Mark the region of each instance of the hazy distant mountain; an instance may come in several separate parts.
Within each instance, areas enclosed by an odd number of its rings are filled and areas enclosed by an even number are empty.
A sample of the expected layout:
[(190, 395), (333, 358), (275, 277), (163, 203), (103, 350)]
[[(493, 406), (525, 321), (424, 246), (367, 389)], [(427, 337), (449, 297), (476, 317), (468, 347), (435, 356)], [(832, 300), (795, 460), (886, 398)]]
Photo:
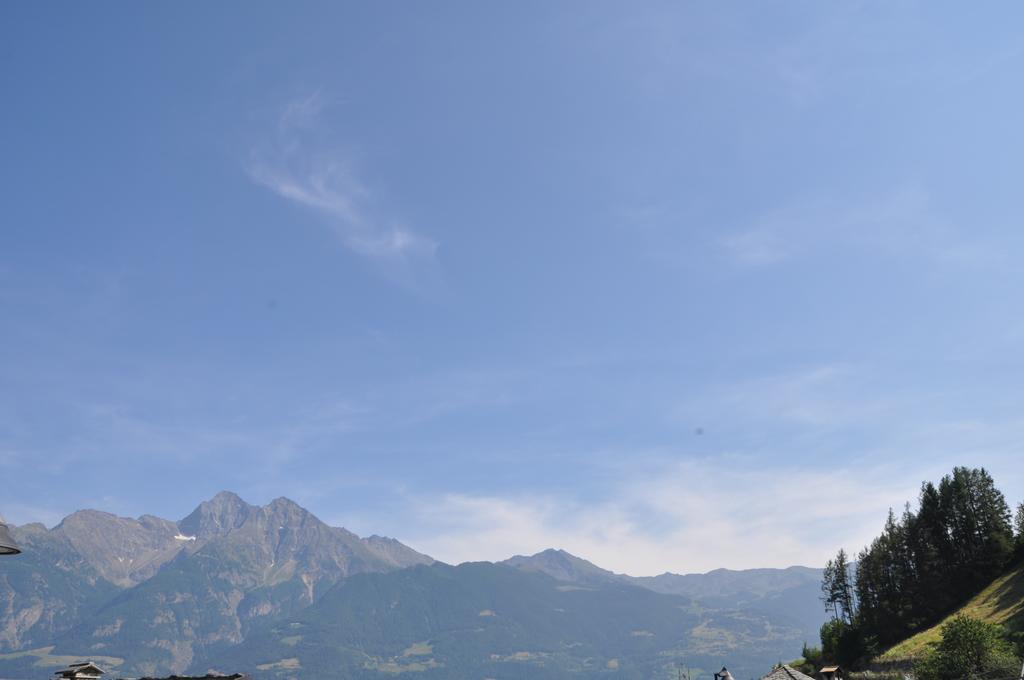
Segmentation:
[(571, 585), (540, 572), (491, 563), (467, 563), (454, 567), (438, 564), (384, 574), (363, 574), (339, 583), (314, 605), (253, 633), (246, 642), (223, 653), (215, 666), (222, 670), (239, 668), (267, 678), (329, 677), (365, 680), (409, 672), (412, 677), (447, 678), (525, 678), (536, 679), (613, 677), (643, 679), (664, 677), (680, 663), (706, 671), (717, 670), (726, 662), (739, 678), (761, 674), (782, 654), (799, 653), (801, 642), (795, 631), (746, 612), (709, 611), (688, 597), (662, 594), (627, 584), (608, 584), (598, 587)]
[(330, 527), (293, 502), (282, 497), (261, 508), (223, 491), (177, 522), (147, 516), (131, 520), (96, 511), (77, 511), (51, 530), (37, 524), (14, 529), (25, 554), (0, 562), (0, 678), (37, 678), (71, 658), (93, 658), (123, 676), (238, 670), (282, 678), (381, 678), (409, 670), (431, 678), (589, 677), (617, 670), (620, 677), (647, 677), (680, 659), (709, 668), (723, 662), (755, 674), (772, 662), (797, 655), (803, 642), (816, 640), (817, 628), (802, 618), (804, 610), (821, 613), (817, 598), (818, 570), (799, 568), (637, 578), (615, 574), (559, 549), (509, 559), (503, 564), (442, 565), (394, 539), (377, 536), (361, 538), (342, 528)]
[(719, 602), (723, 604), (743, 604), (780, 594), (791, 590), (812, 587), (819, 593), (822, 573), (822, 569), (794, 566), (783, 569), (769, 569), (765, 568), (742, 570), (717, 569), (703, 574), (681, 574), (666, 573), (652, 577), (631, 577), (633, 582), (658, 592), (687, 595), (708, 602)]
[(622, 583), (638, 586), (661, 593), (687, 596), (705, 606), (726, 610), (742, 610), (766, 614), (797, 629), (804, 640), (811, 643), (817, 642), (820, 628), (827, 616), (819, 599), (822, 569), (795, 566), (784, 569), (716, 570), (703, 574), (681, 574), (666, 573), (652, 577), (636, 577), (610, 572), (562, 550), (549, 549), (531, 556), (516, 556), (503, 563), (522, 569), (541, 572), (562, 581), (588, 585)]
[(418, 552), (401, 543), (395, 539), (376, 535), (360, 539), (367, 548), (377, 556), (392, 565), (403, 568), (423, 564), (430, 564), (434, 562), (433, 558)]
[(610, 571), (601, 568), (584, 559), (575, 556), (563, 550), (557, 549), (548, 549), (531, 556), (516, 555), (502, 563), (526, 571), (535, 571), (544, 573), (558, 580), (587, 585), (605, 585), (610, 583), (628, 581), (629, 577), (617, 575)]

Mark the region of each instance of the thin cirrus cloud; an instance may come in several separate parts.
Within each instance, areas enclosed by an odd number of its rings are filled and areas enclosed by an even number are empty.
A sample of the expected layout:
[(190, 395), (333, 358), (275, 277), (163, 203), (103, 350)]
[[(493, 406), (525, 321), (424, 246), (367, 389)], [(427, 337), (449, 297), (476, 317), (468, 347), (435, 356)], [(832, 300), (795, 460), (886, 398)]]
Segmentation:
[(273, 142), (253, 149), (246, 170), (254, 182), (291, 202), (319, 213), (348, 250), (373, 262), (396, 278), (410, 280), (415, 278), (414, 269), (420, 270), (434, 262), (438, 245), (436, 241), (402, 225), (392, 217), (357, 176), (349, 159), (330, 142), (330, 130), (325, 121), (325, 110), (322, 95), (315, 93), (308, 97), (292, 101), (284, 107), (278, 118)]
[[(722, 567), (741, 568), (821, 564), (841, 546), (855, 553), (878, 532), (889, 508), (915, 497), (919, 480), (911, 474), (894, 475), (892, 469), (877, 469), (854, 478), (846, 468), (827, 471), (787, 470), (785, 475), (754, 471), (737, 472), (739, 460), (706, 460), (669, 463), (652, 473), (628, 475), (608, 500), (584, 503), (553, 496), (490, 496), (450, 494), (424, 502), (417, 517), (431, 529), (412, 539), (413, 545), (444, 561), (499, 560), (515, 554), (531, 554), (550, 547), (563, 548), (604, 568), (633, 575), (653, 575), (668, 570), (685, 573)], [(821, 503), (804, 503), (806, 493), (821, 494)]]
[[(667, 570), (679, 573), (701, 572), (721, 567), (736, 569), (820, 565), (842, 548), (855, 555), (880, 533), (888, 512), (916, 502), (922, 480), (937, 480), (964, 456), (965, 444), (979, 433), (948, 430), (926, 464), (908, 467), (895, 450), (821, 470), (797, 466), (758, 468), (756, 457), (727, 454), (715, 457), (664, 462), (641, 471), (624, 470), (611, 492), (602, 499), (583, 501), (550, 494), (492, 494), (454, 493), (420, 499), (403, 536), (414, 546), (443, 561), (500, 560), (515, 554), (532, 554), (548, 548), (562, 548), (607, 569), (636, 576), (659, 574)], [(1007, 438), (1020, 424), (992, 423), (991, 443), (981, 454), (1014, 505), (1024, 487), (1015, 463), (1017, 456)]]
[(928, 191), (919, 186), (908, 185), (874, 198), (857, 202), (828, 199), (810, 200), (767, 213), (747, 228), (730, 233), (720, 241), (720, 246), (731, 260), (741, 266), (759, 268), (829, 252), (845, 253), (860, 252), (879, 257), (912, 257), (924, 259), (934, 264), (955, 267), (998, 267), (1005, 264), (1005, 253), (980, 238), (970, 235), (953, 223), (939, 211)]
[[(732, 419), (740, 412), (746, 425), (770, 423), (776, 426), (788, 425), (797, 426), (805, 430), (831, 429), (872, 423), (876, 426), (884, 424), (889, 414), (899, 411), (906, 396), (889, 390), (885, 399), (875, 395), (879, 384), (876, 368), (840, 363), (813, 365), (792, 371), (751, 378), (713, 388), (678, 405), (676, 415), (681, 421), (691, 421), (695, 418), (726, 415)], [(919, 401), (923, 395), (913, 395)]]

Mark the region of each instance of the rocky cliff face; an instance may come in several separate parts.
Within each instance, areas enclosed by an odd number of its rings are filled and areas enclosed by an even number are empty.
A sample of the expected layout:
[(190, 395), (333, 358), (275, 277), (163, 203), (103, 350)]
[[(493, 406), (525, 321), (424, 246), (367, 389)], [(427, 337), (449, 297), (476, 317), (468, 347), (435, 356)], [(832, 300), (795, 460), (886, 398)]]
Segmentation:
[(259, 508), (249, 504), (232, 492), (222, 491), (208, 501), (204, 501), (189, 515), (177, 524), (180, 534), (188, 540), (204, 543), (214, 538), (226, 535), (241, 527)]
[(19, 557), (6, 559), (0, 569), (0, 651), (40, 645), (66, 632), (118, 591), (117, 587), (102, 577), (96, 567), (78, 553), (63, 532), (49, 531), (41, 524), (32, 524), (15, 529), (15, 537), (24, 552)]

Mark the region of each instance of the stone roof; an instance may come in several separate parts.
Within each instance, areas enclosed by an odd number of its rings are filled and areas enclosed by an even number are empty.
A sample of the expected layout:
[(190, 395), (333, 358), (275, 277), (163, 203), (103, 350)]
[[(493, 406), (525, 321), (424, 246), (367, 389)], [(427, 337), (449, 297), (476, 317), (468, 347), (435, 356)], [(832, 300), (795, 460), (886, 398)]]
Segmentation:
[(809, 676), (798, 671), (787, 665), (780, 665), (774, 669), (767, 675), (762, 678), (762, 680), (815, 680)]

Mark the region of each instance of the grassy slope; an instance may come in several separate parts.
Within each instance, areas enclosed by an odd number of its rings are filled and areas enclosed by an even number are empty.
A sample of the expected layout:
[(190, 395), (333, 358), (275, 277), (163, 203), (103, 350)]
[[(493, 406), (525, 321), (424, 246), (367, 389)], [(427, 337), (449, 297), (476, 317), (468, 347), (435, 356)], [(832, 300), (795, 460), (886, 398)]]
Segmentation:
[[(987, 587), (951, 616), (962, 614), (993, 623), (1002, 624), (1013, 630), (1024, 629), (1024, 566), (1018, 566), (995, 580)], [(889, 662), (918, 658), (931, 644), (940, 640), (940, 630), (944, 621), (913, 636), (891, 648), (879, 657), (878, 661)]]

